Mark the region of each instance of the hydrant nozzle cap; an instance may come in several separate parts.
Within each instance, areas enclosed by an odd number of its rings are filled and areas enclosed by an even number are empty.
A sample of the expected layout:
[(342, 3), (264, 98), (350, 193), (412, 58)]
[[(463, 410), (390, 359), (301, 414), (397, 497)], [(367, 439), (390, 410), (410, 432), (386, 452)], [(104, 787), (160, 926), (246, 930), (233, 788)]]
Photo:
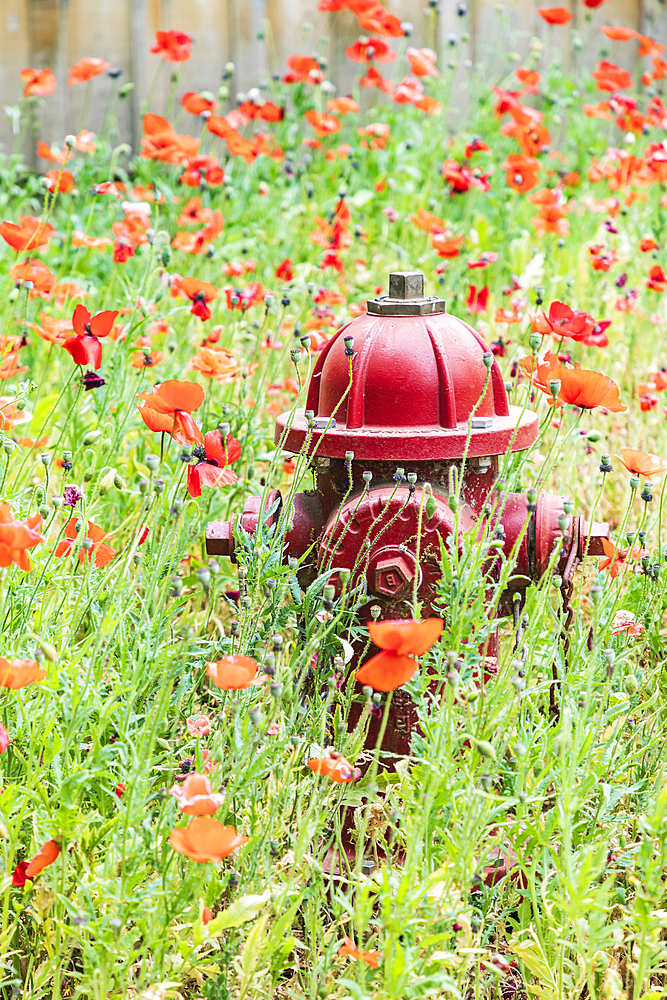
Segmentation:
[(401, 271), (389, 273), (389, 295), (367, 301), (367, 306), (369, 314), (384, 316), (399, 316), (436, 314), (445, 312), (445, 301), (435, 296), (424, 296), (424, 276), (422, 272), (414, 271)]

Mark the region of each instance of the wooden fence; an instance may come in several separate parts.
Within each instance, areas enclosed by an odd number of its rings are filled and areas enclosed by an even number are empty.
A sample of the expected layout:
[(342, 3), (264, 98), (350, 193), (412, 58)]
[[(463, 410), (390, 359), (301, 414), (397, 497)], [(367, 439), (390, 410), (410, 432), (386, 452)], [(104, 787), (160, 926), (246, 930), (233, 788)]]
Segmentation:
[[(119, 106), (120, 138), (136, 147), (140, 132), (140, 109), (161, 59), (148, 53), (157, 29), (181, 29), (195, 38), (192, 58), (185, 63), (163, 65), (153, 93), (153, 110), (164, 109), (171, 70), (180, 68), (179, 90), (217, 90), (225, 65), (232, 60), (236, 67), (232, 95), (285, 70), (285, 60), (290, 54), (320, 51), (339, 52), (360, 34), (355, 19), (347, 12), (330, 15), (317, 11), (317, 0), (0, 0), (0, 105), (13, 106), (21, 101), (21, 69), (51, 67), (58, 80), (58, 87), (39, 111), (38, 138), (60, 143), (66, 134), (78, 132), (82, 125), (98, 131), (113, 81), (104, 75), (93, 82), (93, 102), (85, 123), (83, 119), (85, 84), (66, 85), (68, 67), (83, 57), (102, 57), (124, 72), (119, 81), (133, 81), (137, 87)], [(548, 28), (537, 14), (537, 0), (468, 0), (466, 17), (457, 16), (457, 0), (441, 0), (437, 14), (422, 0), (386, 0), (389, 11), (414, 25), (413, 44), (438, 47), (441, 61), (460, 56), (462, 44), (466, 60), (486, 76), (501, 75), (511, 69), (511, 53), (525, 57), (532, 36), (545, 40), (547, 59), (570, 53), (570, 36), (576, 32), (582, 43), (578, 56), (584, 65), (595, 65), (603, 47), (627, 66), (635, 43), (606, 43), (598, 28), (603, 23), (629, 25), (667, 43), (667, 6), (657, 0), (609, 0), (596, 10), (587, 11), (582, 0), (558, 0), (575, 15), (568, 27)], [(0, 121), (0, 149), (8, 153), (15, 143), (10, 116), (5, 113)], [(333, 61), (330, 75), (349, 89), (350, 72)], [(452, 49), (449, 39), (464, 32), (469, 38)], [(35, 137), (28, 144), (34, 154)]]

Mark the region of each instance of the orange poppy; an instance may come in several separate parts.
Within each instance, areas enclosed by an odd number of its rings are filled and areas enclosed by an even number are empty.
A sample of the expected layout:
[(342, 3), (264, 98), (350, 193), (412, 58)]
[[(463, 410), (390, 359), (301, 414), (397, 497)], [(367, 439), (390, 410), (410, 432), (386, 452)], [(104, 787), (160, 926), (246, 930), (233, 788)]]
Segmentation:
[(92, 237), (79, 230), (72, 231), (72, 247), (79, 248), (99, 249), (105, 252), (109, 246), (113, 245), (112, 239), (108, 237)]
[(620, 26), (601, 26), (600, 30), (612, 41), (626, 41), (637, 37), (637, 31), (628, 27)]
[(628, 88), (632, 82), (632, 78), (629, 72), (605, 60), (603, 60), (598, 63), (597, 69), (590, 74), (596, 81), (597, 89), (599, 90), (612, 92)]
[(163, 353), (155, 350), (138, 350), (133, 354), (131, 363), (132, 367), (137, 369), (154, 367), (163, 361), (164, 357)]
[(360, 110), (360, 106), (349, 96), (346, 96), (332, 99), (327, 102), (327, 110), (333, 113), (338, 114), (358, 113)]
[(202, 486), (213, 487), (233, 484), (238, 479), (237, 474), (228, 467), (241, 457), (241, 446), (238, 440), (229, 432), (224, 444), (220, 430), (208, 431), (204, 436), (204, 445), (195, 446), (194, 453), (198, 460), (197, 465), (188, 465), (187, 488), (188, 494), (193, 497), (200, 497)]
[(367, 951), (361, 950), (355, 946), (353, 941), (349, 936), (344, 936), (343, 943), (338, 950), (339, 957), (348, 957), (357, 961), (364, 961), (370, 968), (377, 969), (379, 966), (379, 960), (384, 956), (375, 950)]
[(532, 377), (533, 383), (536, 387), (549, 396), (549, 405), (554, 405), (553, 392), (549, 383), (556, 379), (561, 384), (555, 402), (555, 406), (572, 405), (587, 409), (602, 406), (612, 412), (623, 412), (628, 409), (620, 400), (618, 386), (612, 379), (598, 372), (582, 369), (577, 365), (571, 368), (557, 363), (553, 357), (547, 364), (540, 365)]
[(549, 24), (554, 25), (563, 25), (572, 20), (572, 15), (565, 7), (555, 7), (551, 8), (538, 8), (537, 12), (541, 18)]
[(20, 365), (20, 357), (18, 353), (12, 353), (5, 357), (0, 364), (0, 380), (5, 380), (10, 379), (28, 370), (28, 366)]
[(648, 56), (659, 57), (664, 52), (665, 48), (664, 44), (657, 42), (649, 36), (645, 36), (637, 32), (636, 37), (640, 44), (637, 54), (640, 58)]
[(442, 234), (449, 238), (453, 235), (445, 220), (434, 216), (420, 208), (416, 214), (410, 214), (409, 218), (418, 228), (430, 234)]
[(52, 290), (57, 281), (56, 275), (39, 259), (34, 259), (26, 263), (14, 265), (10, 272), (11, 278), (17, 285), (22, 282), (32, 282), (32, 287), (29, 292), (29, 298), (39, 297), (50, 300)]
[(347, 759), (335, 751), (333, 747), (327, 747), (327, 756), (320, 758), (313, 758), (308, 761), (308, 767), (314, 772), (329, 778), (336, 783), (350, 783), (359, 780), (361, 773), (360, 769), (353, 767)]
[(0, 503), (0, 567), (7, 568), (13, 563), (19, 566), (26, 573), (32, 568), (26, 551), (46, 540), (39, 530), (42, 523), (42, 514), (31, 515), (24, 521), (20, 521), (15, 518), (10, 503)]
[(465, 243), (465, 237), (461, 235), (449, 238), (443, 233), (436, 233), (431, 236), (431, 245), (437, 252), (440, 257), (448, 259), (459, 256), (461, 252), (460, 248)]
[(359, 78), (359, 86), (366, 88), (371, 88), (376, 87), (386, 94), (391, 94), (393, 90), (393, 85), (391, 81), (385, 79), (379, 71), (371, 64), (366, 71), (365, 76)]
[(522, 67), (516, 69), (514, 75), (525, 88), (527, 92), (534, 95), (538, 95), (538, 86), (541, 80), (541, 76), (538, 72)]
[(638, 247), (641, 252), (649, 252), (657, 249), (658, 245), (656, 241), (651, 237), (644, 237), (639, 242)]
[(543, 235), (546, 233), (553, 233), (559, 236), (565, 236), (569, 235), (569, 223), (564, 216), (564, 210), (555, 206), (544, 206), (539, 209), (537, 217), (530, 217), (537, 233)]
[(73, 190), (77, 192), (75, 179), (73, 175), (70, 171), (66, 171), (53, 169), (46, 172), (45, 177), (47, 181), (47, 188), (50, 192), (67, 193)]
[(614, 455), (624, 466), (629, 472), (639, 476), (649, 478), (667, 471), (667, 466), (662, 459), (652, 453), (645, 453), (642, 451), (634, 449), (621, 449), (619, 454)]
[(191, 114), (199, 115), (203, 112), (207, 112), (214, 113), (219, 103), (207, 94), (192, 92), (186, 92), (182, 97), (180, 102), (182, 107)]
[(341, 128), (341, 123), (336, 117), (315, 111), (316, 110), (310, 110), (305, 113), (304, 117), (313, 127), (318, 137), (325, 137), (337, 133)]
[(598, 571), (609, 570), (610, 576), (615, 579), (621, 572), (626, 564), (628, 565), (641, 559), (644, 554), (644, 549), (638, 546), (628, 549), (621, 549), (613, 542), (603, 537), (601, 541), (605, 557), (598, 565)]
[(406, 55), (410, 63), (411, 71), (418, 77), (428, 76), (437, 77), (439, 72), (435, 65), (435, 62), (437, 57), (435, 52), (429, 48), (419, 49), (408, 47), (406, 51)]
[(169, 121), (161, 116), (149, 113), (143, 119), (144, 135), (141, 140), (142, 151), (140, 157), (175, 164), (186, 163), (198, 154), (201, 140), (188, 135), (177, 134)]
[[(15, 396), (4, 395), (0, 395), (0, 429), (4, 429), (8, 428), (21, 426), (30, 422), (33, 416), (32, 412), (25, 409), (19, 410), (17, 406), (18, 401)], [(48, 438), (41, 439), (46, 442)]]
[(229, 825), (225, 826), (210, 816), (197, 816), (185, 827), (173, 829), (169, 837), (169, 843), (175, 851), (199, 863), (218, 863), (239, 847), (249, 842), (249, 838), (239, 835), (234, 827)]
[(211, 781), (205, 774), (191, 773), (185, 780), (182, 785), (176, 784), (170, 789), (170, 793), (177, 801), (184, 814), (197, 816), (214, 814), (224, 803), (224, 795), (212, 792)]
[(61, 151), (55, 150), (40, 139), (37, 144), (36, 149), (37, 156), (50, 162), (53, 162), (59, 165), (64, 165), (66, 158), (66, 147)]
[(257, 675), (257, 663), (254, 658), (236, 654), (223, 656), (220, 660), (206, 663), (206, 674), (220, 690), (243, 690), (249, 687), (255, 687), (264, 684), (269, 678), (268, 674)]
[(64, 342), (71, 333), (73, 328), (70, 320), (55, 320), (55, 318), (43, 312), (40, 312), (40, 320), (41, 326), (31, 322), (26, 323), (28, 327), (36, 331), (41, 338), (49, 342), (62, 346)]
[(9, 222), (0, 222), (0, 235), (17, 253), (30, 250), (42, 251), (48, 248), (49, 240), (56, 234), (53, 227), (39, 218), (20, 215), (19, 220), (19, 225)]
[(293, 263), (290, 258), (285, 258), (275, 267), (275, 276), (280, 280), (286, 282), (290, 282), (294, 280), (294, 272)]
[(28, 660), (0, 658), (0, 687), (15, 690), (23, 688), (35, 682), (43, 680), (46, 676), (46, 672), (36, 660)]
[[(90, 548), (79, 547), (78, 559), (79, 563), (90, 562), (95, 558), (95, 564), (99, 569), (109, 564), (118, 552), (103, 541), (109, 536), (103, 529), (92, 522), (88, 520), (85, 538), (92, 542)], [(65, 530), (65, 538), (58, 543), (55, 550), (55, 557), (61, 557), (71, 554), (76, 540), (82, 527), (82, 521), (74, 516), (67, 524)]]
[(57, 83), (56, 79), (51, 69), (36, 70), (28, 68), (21, 71), (20, 76), (24, 84), (23, 95), (25, 97), (37, 96), (44, 97), (50, 94), (56, 89)]
[(506, 183), (514, 189), (522, 193), (532, 190), (539, 184), (538, 176), (541, 166), (537, 159), (519, 154), (509, 154), (505, 162), (500, 165), (506, 172)]
[(374, 0), (369, 4), (368, 0), (364, 0), (360, 3), (356, 3), (352, 0), (348, 7), (356, 13), (359, 27), (366, 32), (393, 37), (402, 37), (405, 33), (400, 19), (395, 15), (389, 14), (385, 8)]
[(185, 32), (173, 31), (156, 31), (156, 44), (149, 49), (152, 54), (157, 54), (166, 61), (173, 62), (183, 62), (190, 58), (191, 54), (192, 38)]
[(177, 219), (177, 225), (192, 225), (199, 224), (203, 225), (209, 222), (214, 212), (209, 208), (202, 208), (202, 200), (198, 197), (190, 199), (181, 209), (180, 213)]
[(26, 869), (26, 876), (31, 879), (35, 877), (45, 868), (54, 863), (60, 854), (60, 846), (55, 840), (51, 840), (44, 844), (40, 851), (31, 861)]
[(175, 440), (182, 444), (202, 443), (202, 434), (192, 418), (192, 412), (200, 407), (205, 397), (204, 390), (195, 383), (169, 379), (148, 391), (138, 394), (138, 398), (144, 401), (143, 405), (137, 404), (139, 412), (147, 426), (155, 432), (167, 433)]
[(69, 69), (69, 77), (66, 83), (71, 84), (81, 82), (86, 82), (103, 73), (109, 68), (111, 64), (100, 58), (83, 58)]
[(381, 650), (354, 673), (357, 680), (362, 685), (369, 685), (378, 691), (390, 691), (408, 682), (417, 670), (418, 664), (412, 656), (421, 656), (436, 643), (443, 629), (443, 621), (437, 617), (420, 621), (411, 619), (369, 623), (368, 628), (371, 639)]
[(301, 55), (292, 55), (287, 60), (287, 64), (289, 68), (289, 72), (282, 78), (282, 82), (290, 84), (295, 83), (302, 83), (317, 84), (323, 82), (324, 76), (317, 60), (309, 56)]

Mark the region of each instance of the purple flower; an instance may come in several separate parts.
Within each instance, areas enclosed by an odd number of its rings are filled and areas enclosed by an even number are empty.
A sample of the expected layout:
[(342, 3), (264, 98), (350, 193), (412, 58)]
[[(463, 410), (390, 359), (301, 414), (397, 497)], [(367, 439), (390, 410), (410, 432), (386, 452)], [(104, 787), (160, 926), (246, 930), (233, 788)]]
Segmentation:
[(84, 391), (88, 391), (99, 388), (105, 385), (106, 383), (104, 379), (94, 371), (86, 371), (83, 377), (83, 383)]
[(615, 284), (619, 289), (623, 288), (627, 282), (627, 273), (623, 273), (616, 279)]
[(64, 487), (63, 496), (63, 505), (74, 507), (79, 500), (81, 500), (84, 494), (82, 490), (77, 486), (73, 484), (69, 484)]

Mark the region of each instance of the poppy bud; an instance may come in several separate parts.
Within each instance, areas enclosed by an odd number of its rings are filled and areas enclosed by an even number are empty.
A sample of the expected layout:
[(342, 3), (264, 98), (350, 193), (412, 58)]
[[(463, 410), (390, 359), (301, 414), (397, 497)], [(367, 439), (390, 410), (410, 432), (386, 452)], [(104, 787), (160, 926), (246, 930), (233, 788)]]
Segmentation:
[(354, 460), (354, 452), (352, 451), (346, 451), (345, 456), (345, 462), (349, 464), (350, 463)]
[(600, 464), (599, 469), (601, 473), (608, 473), (612, 471), (612, 468), (609, 455), (602, 455)]
[(652, 489), (652, 482), (648, 481), (644, 483), (643, 490), (641, 494), (641, 499), (647, 503), (653, 500)]
[(166, 484), (164, 480), (160, 479), (156, 479), (153, 485), (153, 490), (157, 495), (161, 494), (164, 490)]
[(375, 622), (379, 619), (381, 612), (381, 607), (378, 605), (372, 605), (370, 609), (371, 616)]
[(564, 532), (568, 529), (570, 523), (570, 519), (565, 513), (558, 518), (558, 524), (560, 529)]
[(555, 400), (558, 396), (561, 389), (561, 380), (557, 379), (551, 379), (549, 382), (549, 388), (552, 395)]
[(156, 471), (159, 466), (159, 458), (157, 455), (149, 454), (145, 457), (145, 463), (148, 468), (152, 471)]
[(282, 651), (283, 642), (283, 638), (281, 634), (277, 634), (273, 636), (273, 651), (278, 652)]
[(486, 368), (489, 370), (492, 368), (494, 361), (494, 356), (492, 352), (485, 352), (482, 357), (483, 362)]
[(481, 755), (487, 758), (495, 760), (497, 759), (497, 754), (495, 748), (492, 743), (484, 740), (479, 740), (473, 737), (472, 737), (471, 741)]
[(458, 510), (459, 504), (459, 500), (456, 494), (453, 493), (448, 495), (448, 505), (450, 509), (454, 512)]
[(555, 589), (561, 589), (563, 585), (563, 580), (560, 575), (554, 574), (552, 578), (552, 584)]
[(63, 498), (60, 496), (53, 496), (51, 499), (51, 503), (54, 508), (58, 509), (63, 503)]
[(425, 503), (424, 508), (426, 514), (429, 519), (435, 515), (437, 509), (437, 505), (435, 499), (432, 494), (429, 494)]
[(417, 480), (417, 474), (413, 472), (411, 472), (407, 474), (407, 479), (408, 483), (413, 485), (416, 484)]
[(120, 87), (118, 92), (118, 96), (122, 99), (126, 97), (134, 90), (135, 85), (133, 82), (129, 82)]
[(570, 500), (566, 500), (563, 504), (563, 510), (567, 515), (571, 515), (574, 509), (574, 503)]
[(414, 27), (412, 23), (405, 21), (401, 23), (401, 28), (403, 31), (405, 37), (410, 37), (414, 30)]
[(639, 688), (639, 682), (634, 674), (628, 674), (624, 680), (624, 687), (626, 691), (630, 696), (634, 696), (637, 692)]
[(149, 484), (148, 480), (141, 478), (138, 483), (138, 488), (140, 493), (144, 494), (147, 492)]
[(370, 471), (365, 471), (362, 473), (362, 477), (367, 486), (369, 486), (374, 474)]
[(16, 443), (10, 439), (4, 440), (3, 448), (6, 455), (10, 456), (16, 448)]
[(82, 546), (85, 550), (89, 550), (93, 547), (94, 543), (92, 538), (87, 537), (82, 540)]

